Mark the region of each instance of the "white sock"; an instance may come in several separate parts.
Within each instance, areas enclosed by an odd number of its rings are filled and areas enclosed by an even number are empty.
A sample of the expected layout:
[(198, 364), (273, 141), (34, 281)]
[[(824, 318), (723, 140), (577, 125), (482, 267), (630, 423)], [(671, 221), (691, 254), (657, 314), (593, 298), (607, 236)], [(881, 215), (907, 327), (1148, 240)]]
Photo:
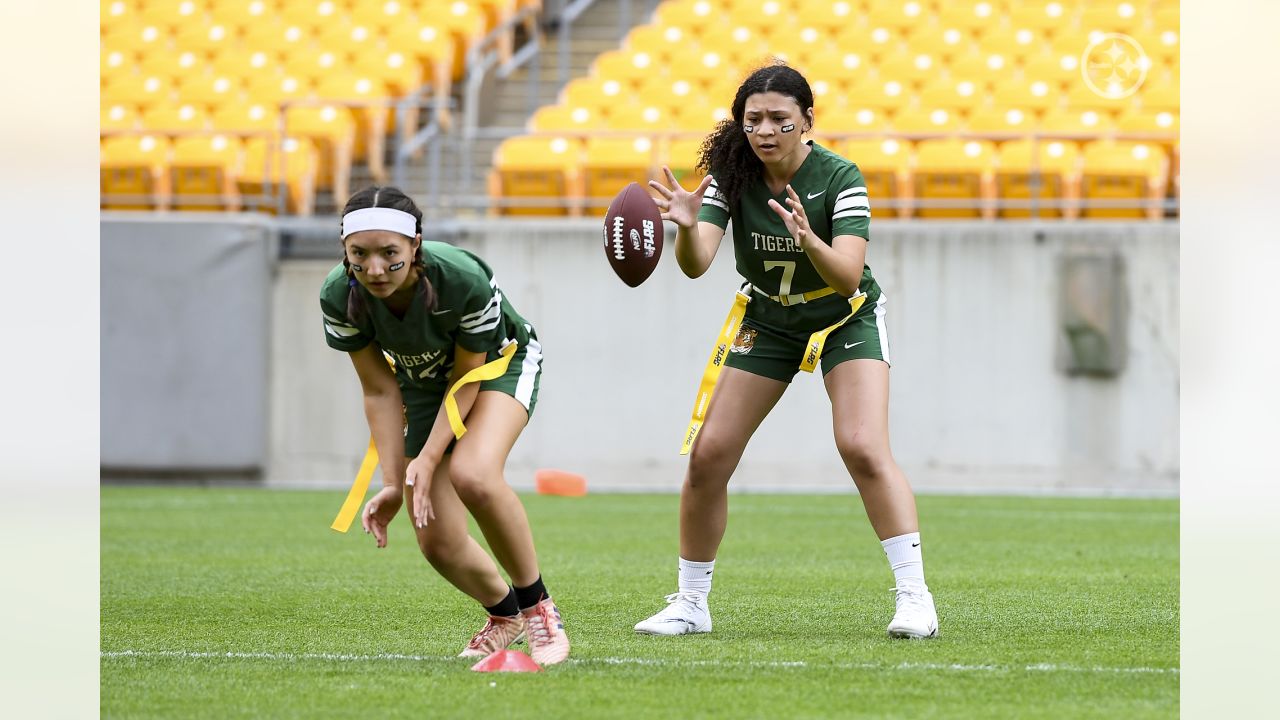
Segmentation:
[(925, 586), (920, 536), (919, 532), (900, 535), (881, 541), (894, 575), (897, 586), (901, 587), (905, 584), (917, 584), (921, 586)]
[(679, 558), (678, 588), (680, 592), (699, 596), (704, 599), (710, 592), (715, 561), (703, 562), (694, 562)]

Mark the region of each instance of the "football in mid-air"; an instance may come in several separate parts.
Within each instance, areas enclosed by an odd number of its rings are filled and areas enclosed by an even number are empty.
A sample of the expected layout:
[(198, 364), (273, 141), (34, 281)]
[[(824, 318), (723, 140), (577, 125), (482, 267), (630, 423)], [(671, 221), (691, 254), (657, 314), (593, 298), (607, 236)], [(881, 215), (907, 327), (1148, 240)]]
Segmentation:
[(613, 199), (605, 215), (603, 233), (605, 253), (614, 272), (629, 286), (636, 287), (645, 281), (654, 271), (662, 251), (664, 230), (659, 210), (654, 200), (640, 184), (633, 182), (628, 185)]

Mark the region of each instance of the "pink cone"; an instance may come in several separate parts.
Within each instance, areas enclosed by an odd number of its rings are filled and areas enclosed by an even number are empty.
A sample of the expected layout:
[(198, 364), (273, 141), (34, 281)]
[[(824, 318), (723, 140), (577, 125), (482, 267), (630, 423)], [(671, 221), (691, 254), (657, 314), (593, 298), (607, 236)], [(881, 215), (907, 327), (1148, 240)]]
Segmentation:
[(529, 656), (519, 650), (498, 650), (481, 660), (471, 667), (471, 670), (478, 672), (538, 672), (542, 670)]

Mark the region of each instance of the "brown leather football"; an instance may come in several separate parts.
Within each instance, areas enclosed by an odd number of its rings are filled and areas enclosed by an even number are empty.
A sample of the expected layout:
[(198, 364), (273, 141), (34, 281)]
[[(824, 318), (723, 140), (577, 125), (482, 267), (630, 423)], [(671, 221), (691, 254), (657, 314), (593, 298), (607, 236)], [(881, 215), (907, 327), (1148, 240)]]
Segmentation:
[(661, 254), (664, 236), (664, 229), (659, 210), (654, 200), (640, 184), (631, 182), (612, 201), (605, 216), (603, 234), (605, 253), (614, 272), (629, 286), (636, 287), (645, 281), (653, 272)]

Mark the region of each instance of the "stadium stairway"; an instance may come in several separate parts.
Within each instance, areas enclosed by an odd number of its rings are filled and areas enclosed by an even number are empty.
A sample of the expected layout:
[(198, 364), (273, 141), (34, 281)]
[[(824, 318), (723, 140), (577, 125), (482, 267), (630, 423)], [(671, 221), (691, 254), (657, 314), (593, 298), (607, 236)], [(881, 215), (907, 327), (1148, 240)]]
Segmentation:
[[(494, 151), (505, 137), (526, 132), (526, 123), (538, 107), (555, 102), (560, 91), (569, 81), (587, 75), (592, 62), (601, 53), (619, 47), (630, 27), (647, 21), (651, 10), (647, 2), (631, 0), (630, 25), (624, 28), (619, 0), (597, 0), (571, 25), (567, 76), (562, 83), (559, 76), (559, 32), (544, 19), (542, 48), (533, 62), (538, 63), (537, 98), (530, 99), (530, 67), (526, 65), (505, 78), (486, 83), (477, 122), (477, 136), (470, 144), (470, 152), (466, 155), (460, 127), (441, 138), (441, 176), (433, 186), (430, 175), (430, 156), (425, 152), (408, 166), (405, 181), (406, 189), (415, 197), (429, 199), (433, 187), (438, 191), (438, 202), (426, 202), (441, 208), (445, 216), (484, 216), (488, 201), (486, 179), (493, 161)], [(351, 187), (355, 189), (374, 182), (368, 165), (353, 167)], [(465, 85), (459, 82), (455, 88), (454, 99), (460, 107), (464, 100)], [(388, 142), (387, 168), (394, 165), (393, 149)]]

